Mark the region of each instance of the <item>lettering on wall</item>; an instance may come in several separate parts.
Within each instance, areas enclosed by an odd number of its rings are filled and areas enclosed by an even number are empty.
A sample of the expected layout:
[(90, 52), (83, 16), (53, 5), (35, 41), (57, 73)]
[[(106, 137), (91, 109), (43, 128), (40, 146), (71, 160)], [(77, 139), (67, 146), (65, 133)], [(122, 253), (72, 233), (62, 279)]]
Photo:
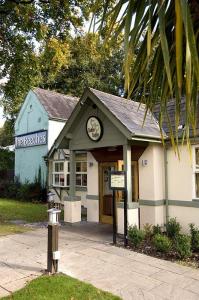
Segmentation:
[(34, 147), (32, 146), (46, 145), (47, 143), (47, 130), (43, 130), (41, 131), (40, 131), (29, 133), (22, 135), (15, 136), (15, 147), (16, 149), (19, 148)]

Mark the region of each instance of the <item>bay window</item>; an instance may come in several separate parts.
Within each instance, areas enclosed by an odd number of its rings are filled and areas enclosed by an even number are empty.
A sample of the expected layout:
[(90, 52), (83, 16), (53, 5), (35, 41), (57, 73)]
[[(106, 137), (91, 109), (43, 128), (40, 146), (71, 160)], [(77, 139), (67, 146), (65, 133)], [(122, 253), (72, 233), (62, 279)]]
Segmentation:
[(194, 195), (195, 198), (199, 198), (199, 146), (195, 147), (194, 148), (194, 153), (193, 157), (194, 161), (193, 163), (194, 175), (194, 184), (195, 188)]
[(53, 169), (52, 178), (53, 186), (62, 187), (70, 186), (69, 185), (69, 169), (68, 171), (69, 162), (67, 161), (54, 161), (53, 164)]

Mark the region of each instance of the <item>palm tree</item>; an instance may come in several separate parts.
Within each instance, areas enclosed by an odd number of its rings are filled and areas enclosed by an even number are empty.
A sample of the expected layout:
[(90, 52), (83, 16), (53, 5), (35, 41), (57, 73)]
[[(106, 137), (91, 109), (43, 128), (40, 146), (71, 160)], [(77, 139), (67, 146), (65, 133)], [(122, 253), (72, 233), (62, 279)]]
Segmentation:
[[(175, 98), (176, 104), (175, 118), (176, 122), (175, 127), (177, 133), (181, 112), (181, 99), (184, 94), (186, 97), (186, 113), (185, 136), (189, 142), (190, 127), (196, 129), (197, 115), (197, 106), (199, 87), (199, 58), (198, 54), (199, 46), (199, 0), (119, 0), (114, 8), (111, 12), (104, 13), (104, 19), (108, 25), (107, 39), (115, 37), (123, 33), (125, 54), (124, 64), (125, 80), (125, 88), (130, 98), (137, 98), (146, 103), (148, 108), (153, 109), (156, 104), (160, 103), (160, 113), (159, 120), (161, 128), (162, 122), (166, 115), (168, 123), (170, 122), (167, 110), (167, 103), (171, 98)], [(174, 143), (174, 133), (170, 125), (170, 135)], [(106, 23), (102, 20), (102, 24)]]

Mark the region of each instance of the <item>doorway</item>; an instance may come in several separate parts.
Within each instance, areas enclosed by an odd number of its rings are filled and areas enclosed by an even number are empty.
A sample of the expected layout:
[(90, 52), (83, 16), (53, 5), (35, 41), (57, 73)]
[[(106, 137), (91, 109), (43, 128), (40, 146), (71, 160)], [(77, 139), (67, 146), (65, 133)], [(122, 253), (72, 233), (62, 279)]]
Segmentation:
[(100, 222), (103, 223), (108, 224), (112, 224), (113, 220), (112, 202), (113, 200), (113, 192), (110, 188), (110, 180), (109, 175), (110, 171), (116, 171), (117, 169), (117, 162), (104, 162), (99, 164), (99, 188), (100, 208)]
[[(112, 209), (113, 193), (111, 189), (110, 188), (110, 180), (109, 175), (110, 171), (115, 171), (119, 170), (120, 171), (124, 170), (124, 164), (122, 160), (118, 160), (117, 162), (103, 162), (99, 163), (99, 215), (100, 223), (111, 224), (113, 223), (113, 214)], [(133, 202), (137, 202), (139, 198), (139, 193), (138, 170), (138, 162), (136, 161), (132, 161), (131, 165), (132, 171), (132, 200)], [(124, 201), (123, 192), (121, 191), (117, 191), (116, 194), (116, 201), (118, 202), (122, 202)]]

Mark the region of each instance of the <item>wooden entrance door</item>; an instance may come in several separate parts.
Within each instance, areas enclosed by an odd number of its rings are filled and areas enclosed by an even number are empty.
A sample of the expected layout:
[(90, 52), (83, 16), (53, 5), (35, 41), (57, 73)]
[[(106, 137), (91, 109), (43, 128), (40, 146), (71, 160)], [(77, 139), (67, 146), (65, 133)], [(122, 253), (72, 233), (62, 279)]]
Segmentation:
[(111, 171), (117, 170), (117, 162), (106, 162), (104, 163), (100, 163), (99, 168), (99, 186), (100, 206), (100, 222), (108, 224), (112, 224), (113, 220), (112, 204), (113, 198), (113, 193), (111, 189), (110, 190), (109, 173)]

